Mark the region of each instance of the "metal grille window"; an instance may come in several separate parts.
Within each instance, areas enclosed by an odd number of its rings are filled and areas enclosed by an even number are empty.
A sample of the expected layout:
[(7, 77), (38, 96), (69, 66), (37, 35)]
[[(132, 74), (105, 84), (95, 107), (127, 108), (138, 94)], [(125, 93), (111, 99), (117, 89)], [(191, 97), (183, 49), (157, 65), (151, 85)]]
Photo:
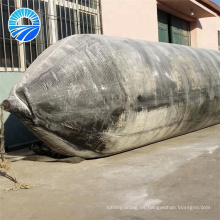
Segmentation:
[[(49, 46), (59, 40), (74, 34), (101, 34), (102, 30), (100, 19), (100, 0), (0, 0), (0, 71), (23, 71)], [(8, 28), (8, 20), (10, 15), (17, 9), (22, 7), (25, 8), (29, 8), (35, 11), (39, 16), (41, 23), (41, 28), (37, 37), (29, 43), (21, 43), (11, 38)], [(23, 19), (18, 20), (18, 24), (26, 25), (31, 23), (28, 19), (23, 18)]]
[(56, 5), (57, 20), (58, 38), (59, 40), (66, 37), (71, 35), (77, 33), (77, 23), (76, 10), (75, 10), (72, 8), (67, 7), (59, 5)]
[(90, 33), (95, 34), (96, 30), (95, 20), (95, 16), (87, 13), (81, 12), (80, 13), (80, 27), (81, 33), (85, 34), (89, 34)]
[(4, 67), (6, 69), (14, 71), (14, 70), (18, 70), (19, 65), (18, 58), (18, 43), (16, 40), (12, 39), (8, 30), (8, 20), (10, 15), (15, 9), (15, 5), (14, 0), (3, 0), (1, 1), (0, 10), (0, 67)]
[[(43, 52), (49, 45), (49, 43), (47, 39), (47, 19), (48, 3), (44, 1), (40, 0), (32, 0), (30, 1), (26, 0), (22, 0), (21, 3), (21, 7), (24, 8), (29, 8), (35, 11), (38, 15), (40, 19), (41, 23), (41, 27), (40, 31), (38, 35), (35, 39), (30, 42), (24, 44), (25, 50), (25, 55), (24, 59), (25, 59), (26, 66), (28, 66), (35, 60), (37, 56)], [(30, 26), (30, 20), (26, 19), (23, 19), (21, 24), (25, 25), (29, 24)]]
[(55, 11), (57, 18), (57, 29), (58, 33), (57, 34), (58, 39), (61, 39), (66, 37), (67, 36), (78, 33), (79, 34), (101, 34), (100, 15), (100, 4), (98, 0), (68, 0), (70, 1), (64, 0), (58, 0), (53, 2), (56, 6), (56, 11)]

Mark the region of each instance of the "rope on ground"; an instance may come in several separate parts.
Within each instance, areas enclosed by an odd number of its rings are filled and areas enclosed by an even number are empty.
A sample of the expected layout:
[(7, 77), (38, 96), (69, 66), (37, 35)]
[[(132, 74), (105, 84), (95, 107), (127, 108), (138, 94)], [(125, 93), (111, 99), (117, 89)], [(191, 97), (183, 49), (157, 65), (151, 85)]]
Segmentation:
[(1, 139), (0, 156), (1, 154), (0, 163), (0, 175), (1, 175), (9, 179), (15, 183), (16, 184), (12, 187), (4, 190), (7, 191), (11, 191), (9, 190), (15, 191), (21, 189), (29, 189), (33, 187), (31, 184), (27, 183), (20, 183), (17, 179), (15, 174), (11, 167), (11, 165), (5, 158), (5, 149), (4, 132), (4, 107), (5, 106), (1, 105), (0, 122), (1, 120), (1, 133), (0, 137)]

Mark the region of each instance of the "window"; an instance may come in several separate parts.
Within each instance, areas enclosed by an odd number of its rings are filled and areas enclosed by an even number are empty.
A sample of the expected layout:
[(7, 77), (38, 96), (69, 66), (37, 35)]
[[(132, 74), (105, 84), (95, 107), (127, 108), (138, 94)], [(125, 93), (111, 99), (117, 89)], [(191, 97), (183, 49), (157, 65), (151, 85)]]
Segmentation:
[(82, 12), (80, 12), (80, 29), (82, 34), (90, 34), (88, 33), (95, 34), (96, 32), (95, 17), (94, 15)]
[[(48, 2), (44, 1), (34, 0), (28, 1), (30, 0), (22, 0), (21, 3), (21, 7), (25, 8), (29, 8), (35, 11), (38, 15), (40, 19), (41, 23), (41, 27), (40, 31), (38, 35), (35, 39), (30, 42), (26, 43), (24, 43), (25, 51), (24, 58), (26, 66), (28, 67), (37, 57), (39, 55), (49, 46), (47, 28), (47, 21), (48, 13), (47, 15), (48, 7)], [(30, 24), (30, 20), (28, 19), (24, 19), (20, 22), (25, 25)]]
[[(23, 71), (49, 46), (59, 40), (74, 34), (101, 34), (102, 29), (100, 19), (100, 0), (0, 0), (0, 71)], [(11, 37), (8, 28), (8, 20), (10, 15), (17, 9), (22, 7), (26, 7), (34, 10), (39, 16), (41, 23), (41, 28), (37, 37), (29, 43), (21, 43)], [(20, 19), (18, 24), (30, 24), (29, 19)]]
[(167, 13), (158, 9), (158, 23), (159, 41), (162, 42), (172, 43), (179, 44), (189, 46), (190, 46), (191, 42), (190, 44), (191, 39), (190, 38), (190, 23), (180, 18)]
[(58, 38), (59, 40), (66, 37), (74, 34), (77, 33), (77, 23), (76, 10), (75, 10), (71, 8), (70, 10), (70, 8), (59, 5), (56, 5), (57, 20)]
[(56, 10), (54, 13), (57, 17), (57, 39), (61, 39), (73, 34), (101, 34), (100, 17), (100, 8), (99, 1), (95, 0), (72, 0), (68, 1), (64, 0), (57, 0), (56, 2), (55, 0)]
[(8, 20), (10, 15), (15, 9), (15, 7), (14, 0), (2, 0), (0, 4), (0, 53), (0, 67), (4, 67), (7, 71), (7, 69), (12, 70), (18, 69), (19, 65), (18, 58), (18, 43), (16, 40), (12, 39), (8, 30)]

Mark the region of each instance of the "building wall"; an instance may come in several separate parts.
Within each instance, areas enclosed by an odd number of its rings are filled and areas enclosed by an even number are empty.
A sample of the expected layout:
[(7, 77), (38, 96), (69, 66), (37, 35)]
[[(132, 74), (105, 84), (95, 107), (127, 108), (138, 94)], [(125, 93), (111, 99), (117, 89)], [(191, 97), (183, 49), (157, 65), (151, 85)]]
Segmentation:
[[(21, 122), (18, 118), (11, 114), (6, 112), (4, 112), (4, 118), (5, 124), (4, 122), (5, 128), (5, 144), (8, 148), (8, 146), (12, 147), (17, 146), (21, 144), (25, 144), (34, 141), (38, 140), (37, 139)], [(19, 79), (23, 73), (21, 72), (0, 72), (0, 103), (1, 105), (2, 101), (8, 98), (10, 91), (13, 86)]]
[(194, 47), (198, 47), (197, 36), (197, 34), (198, 30), (197, 32), (198, 24), (199, 24), (198, 19), (197, 21), (191, 22), (190, 21), (190, 26), (191, 32), (190, 30), (191, 38), (191, 46)]
[(197, 22), (197, 44), (196, 46), (200, 48), (209, 49), (218, 50), (218, 31), (220, 31), (220, 17), (211, 17), (213, 18), (208, 18), (198, 19)]
[(220, 17), (211, 17), (209, 18), (204, 18), (195, 20), (197, 21), (191, 22), (190, 21), (191, 31), (191, 45), (192, 47), (196, 47), (206, 49), (218, 50), (218, 31), (220, 31)]
[[(10, 91), (12, 87), (18, 80), (21, 77), (22, 73), (23, 72), (0, 72), (0, 104), (6, 99), (8, 98)], [(9, 113), (5, 112), (5, 120), (9, 115)]]
[(158, 34), (157, 11), (157, 7), (156, 0), (102, 0), (102, 14), (103, 34), (107, 35), (116, 36), (127, 37), (131, 38), (138, 39), (153, 41), (158, 41)]
[[(147, 40), (152, 41), (158, 41), (158, 30), (157, 7), (157, 1), (155, 0), (102, 0), (102, 14), (103, 34), (108, 35), (126, 37), (137, 39)], [(196, 47), (208, 49), (218, 50), (218, 38), (217, 31), (220, 30), (220, 17), (213, 17), (211, 18), (196, 19), (198, 21), (190, 22), (191, 30), (190, 32), (191, 36), (191, 46)]]

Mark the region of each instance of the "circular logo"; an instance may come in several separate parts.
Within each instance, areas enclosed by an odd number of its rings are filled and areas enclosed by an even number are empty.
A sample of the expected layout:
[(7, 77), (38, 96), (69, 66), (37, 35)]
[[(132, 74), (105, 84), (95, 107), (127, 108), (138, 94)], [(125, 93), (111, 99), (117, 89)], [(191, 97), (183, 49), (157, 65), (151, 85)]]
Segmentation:
[[(32, 10), (28, 8), (20, 8), (12, 13), (9, 19), (8, 24), (9, 31), (11, 32), (11, 36), (15, 38), (17, 40), (21, 42), (28, 42), (34, 39), (38, 34), (40, 30), (40, 20), (37, 14)], [(28, 18), (31, 22), (33, 24), (29, 25), (21, 25), (17, 24), (19, 19), (21, 19), (22, 18)]]

